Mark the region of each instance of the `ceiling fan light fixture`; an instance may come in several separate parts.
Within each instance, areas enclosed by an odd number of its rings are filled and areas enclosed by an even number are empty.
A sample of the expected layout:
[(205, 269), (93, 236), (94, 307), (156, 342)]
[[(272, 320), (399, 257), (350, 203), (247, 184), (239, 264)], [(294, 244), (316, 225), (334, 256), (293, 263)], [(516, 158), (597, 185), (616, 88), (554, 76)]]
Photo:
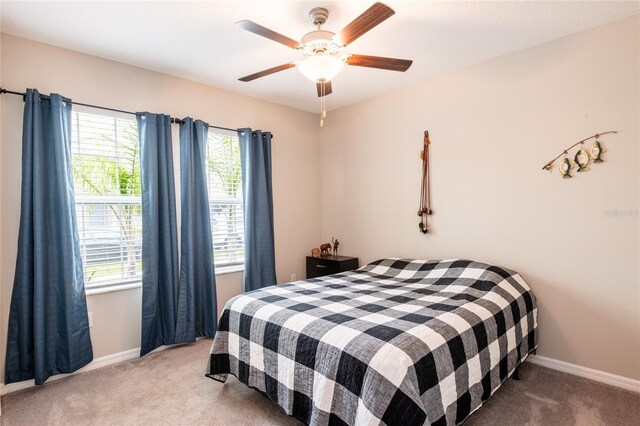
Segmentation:
[(314, 83), (323, 82), (329, 82), (343, 69), (345, 64), (344, 60), (332, 55), (317, 55), (307, 57), (299, 63), (298, 68), (302, 74)]

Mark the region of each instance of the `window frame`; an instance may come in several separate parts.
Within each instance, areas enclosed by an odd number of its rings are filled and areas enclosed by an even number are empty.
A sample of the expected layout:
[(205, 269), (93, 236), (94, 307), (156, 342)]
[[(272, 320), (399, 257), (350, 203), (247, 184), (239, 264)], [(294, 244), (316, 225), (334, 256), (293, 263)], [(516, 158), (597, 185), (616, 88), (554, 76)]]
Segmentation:
[[(240, 205), (242, 212), (242, 219), (244, 223), (244, 203), (242, 192), (240, 192), (240, 196), (235, 198), (213, 197), (209, 186), (211, 182), (209, 174), (209, 162), (210, 146), (213, 135), (226, 136), (231, 138), (232, 143), (234, 142), (238, 144), (238, 156), (240, 156), (239, 138), (236, 132), (213, 128), (209, 127), (207, 132), (206, 151), (206, 157), (207, 189), (209, 205), (210, 223), (213, 222), (213, 218), (212, 205), (217, 203), (226, 204), (231, 204)], [(214, 234), (213, 223), (211, 226), (212, 241), (214, 248), (214, 266), (216, 275), (225, 274), (244, 271), (246, 262), (246, 253), (244, 253), (245, 242), (244, 225), (242, 222), (242, 248), (243, 256), (241, 262), (235, 262), (227, 264), (216, 264), (216, 259), (215, 240), (216, 234)], [(240, 191), (242, 191), (242, 172), (240, 169)], [(238, 158), (239, 163), (242, 160)]]
[[(85, 295), (89, 296), (106, 293), (141, 288), (142, 286), (142, 276), (138, 279), (115, 283), (92, 285), (87, 285), (86, 278), (84, 283)], [(115, 195), (107, 195), (103, 196), (78, 194), (75, 187), (75, 176), (74, 179), (74, 206), (79, 203), (98, 204), (116, 204), (124, 201), (127, 196)], [(132, 121), (137, 121), (130, 114), (79, 105), (74, 105), (72, 113), (83, 113), (118, 119), (122, 119)], [(245, 268), (246, 255), (241, 263), (226, 265), (215, 265), (215, 250), (214, 257), (215, 275), (223, 275), (243, 272)], [(237, 133), (233, 132), (209, 128), (207, 134), (207, 154), (206, 159), (209, 160), (208, 153), (209, 135), (213, 133), (225, 136), (229, 136), (237, 140)], [(232, 199), (231, 203), (242, 205), (242, 213), (244, 216), (244, 208), (242, 196), (237, 199)], [(180, 208), (180, 200), (176, 198), (176, 206), (179, 211)], [(74, 140), (73, 132), (77, 130), (72, 127), (71, 144)], [(174, 161), (179, 170), (179, 157)], [(172, 127), (172, 136), (176, 136), (177, 132)], [(244, 246), (244, 232), (241, 239)], [(83, 274), (85, 260), (83, 257)], [(209, 198), (211, 194), (207, 187)], [(141, 196), (140, 198), (140, 205), (142, 205)], [(177, 197), (180, 192), (176, 192)], [(213, 228), (212, 230), (212, 240), (213, 238)], [(206, 183), (209, 184), (208, 178)], [(209, 202), (212, 203), (211, 197)], [(175, 176), (179, 176), (178, 172)]]
[[(142, 209), (142, 194), (134, 197), (138, 199), (133, 204), (131, 201), (132, 196), (122, 195), (100, 195), (78, 194), (78, 188), (75, 187), (76, 179), (74, 175), (74, 205), (77, 210), (79, 204), (86, 205), (118, 205), (116, 204), (139, 205)], [(81, 253), (83, 265), (84, 283), (85, 295), (88, 296), (116, 291), (120, 291), (142, 287), (142, 269), (140, 275), (132, 279), (109, 283), (95, 284), (92, 285), (87, 282), (85, 265), (86, 259)], [(84, 106), (78, 106), (74, 105), (72, 113), (89, 114), (116, 120), (126, 120), (136, 123), (136, 119), (129, 114)], [(72, 124), (71, 133), (71, 148), (72, 162), (74, 157), (73, 149), (74, 149), (73, 143), (79, 137), (73, 133), (78, 130)], [(82, 244), (80, 224), (80, 218), (77, 216), (78, 229), (81, 249), (82, 251)], [(107, 158), (120, 158), (116, 155), (108, 155)], [(138, 150), (138, 163), (140, 154)], [(139, 231), (142, 232), (141, 226)]]

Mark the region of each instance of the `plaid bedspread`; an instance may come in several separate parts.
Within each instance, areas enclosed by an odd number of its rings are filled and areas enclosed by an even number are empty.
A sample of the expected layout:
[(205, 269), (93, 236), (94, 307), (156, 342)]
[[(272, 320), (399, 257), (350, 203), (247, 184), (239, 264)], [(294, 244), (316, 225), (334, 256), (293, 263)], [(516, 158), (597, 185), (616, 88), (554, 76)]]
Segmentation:
[(237, 296), (227, 303), (221, 317), (210, 355), (208, 376), (223, 382), (230, 373), (247, 385), (260, 391), (291, 415), (310, 425), (388, 425), (458, 425), (483, 404), (537, 345), (536, 301), (528, 286), (517, 273), (503, 268), (466, 260), (426, 261), (384, 258), (355, 271), (266, 288)]

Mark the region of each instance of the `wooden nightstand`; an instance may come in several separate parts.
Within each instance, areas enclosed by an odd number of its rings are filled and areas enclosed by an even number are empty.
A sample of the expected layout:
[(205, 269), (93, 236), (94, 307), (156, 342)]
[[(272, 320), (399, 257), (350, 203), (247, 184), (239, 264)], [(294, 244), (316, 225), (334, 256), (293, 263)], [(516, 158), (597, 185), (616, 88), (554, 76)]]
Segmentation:
[(345, 256), (335, 256), (322, 257), (318, 257), (306, 256), (306, 274), (307, 278), (312, 278), (334, 274), (359, 268), (358, 258)]

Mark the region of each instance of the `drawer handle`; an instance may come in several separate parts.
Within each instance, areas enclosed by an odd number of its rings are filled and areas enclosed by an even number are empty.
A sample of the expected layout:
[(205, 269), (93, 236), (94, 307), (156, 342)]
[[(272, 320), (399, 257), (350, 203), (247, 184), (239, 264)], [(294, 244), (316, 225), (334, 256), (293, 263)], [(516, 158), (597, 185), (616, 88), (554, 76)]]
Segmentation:
[(315, 266), (319, 268), (325, 268), (328, 266), (324, 265), (316, 264)]

